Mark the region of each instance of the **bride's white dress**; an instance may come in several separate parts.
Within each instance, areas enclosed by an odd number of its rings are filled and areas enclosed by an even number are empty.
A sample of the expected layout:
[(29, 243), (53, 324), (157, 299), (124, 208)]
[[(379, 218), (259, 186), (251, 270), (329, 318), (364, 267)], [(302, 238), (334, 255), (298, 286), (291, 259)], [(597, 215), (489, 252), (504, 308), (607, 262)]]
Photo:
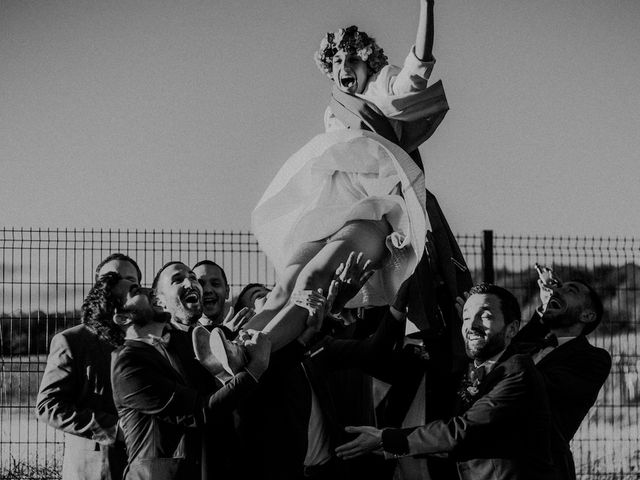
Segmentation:
[[(301, 244), (324, 240), (336, 233), (349, 221), (385, 219), (392, 228), (385, 242), (389, 252), (383, 265), (347, 307), (352, 307), (390, 304), (403, 281), (411, 275), (423, 253), (428, 222), (425, 207), (425, 183), (423, 173), (404, 150), (376, 133), (366, 130), (348, 130), (328, 111), (325, 118), (327, 132), (316, 136), (286, 161), (268, 187), (252, 214), (252, 228), (261, 248), (275, 267), (277, 275), (281, 274)], [(379, 106), (395, 128), (398, 122), (419, 117), (426, 97), (427, 80), (434, 62), (420, 62), (411, 51), (402, 69), (389, 65), (368, 82), (367, 89), (361, 96)]]

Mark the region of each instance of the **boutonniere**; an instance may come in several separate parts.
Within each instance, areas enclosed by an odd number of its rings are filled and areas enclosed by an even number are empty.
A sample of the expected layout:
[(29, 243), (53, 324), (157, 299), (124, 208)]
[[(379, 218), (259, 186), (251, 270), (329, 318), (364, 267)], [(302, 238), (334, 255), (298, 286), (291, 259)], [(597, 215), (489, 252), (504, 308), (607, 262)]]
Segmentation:
[(467, 387), (467, 392), (473, 397), (477, 396), (479, 392), (479, 390), (478, 385), (476, 385), (475, 384)]
[(476, 399), (479, 395), (480, 391), (480, 384), (484, 376), (484, 367), (477, 369), (471, 368), (468, 373), (464, 378), (460, 390), (457, 392), (465, 407), (470, 406)]

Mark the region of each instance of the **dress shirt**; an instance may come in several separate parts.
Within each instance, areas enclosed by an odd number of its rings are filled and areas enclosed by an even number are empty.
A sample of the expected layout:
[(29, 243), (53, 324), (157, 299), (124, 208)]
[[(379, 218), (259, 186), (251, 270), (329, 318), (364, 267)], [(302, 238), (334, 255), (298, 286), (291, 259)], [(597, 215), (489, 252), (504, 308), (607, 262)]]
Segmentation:
[(479, 364), (474, 360), (474, 367), (477, 368), (484, 367), (485, 371), (485, 375), (488, 375), (495, 366), (499, 359), (502, 355), (506, 349), (503, 349), (495, 355), (483, 362)]
[(329, 437), (327, 432), (326, 423), (319, 404), (318, 398), (310, 382), (306, 370), (302, 366), (311, 394), (311, 408), (308, 426), (308, 445), (304, 463), (305, 467), (322, 465), (331, 459), (331, 454), (329, 444)]

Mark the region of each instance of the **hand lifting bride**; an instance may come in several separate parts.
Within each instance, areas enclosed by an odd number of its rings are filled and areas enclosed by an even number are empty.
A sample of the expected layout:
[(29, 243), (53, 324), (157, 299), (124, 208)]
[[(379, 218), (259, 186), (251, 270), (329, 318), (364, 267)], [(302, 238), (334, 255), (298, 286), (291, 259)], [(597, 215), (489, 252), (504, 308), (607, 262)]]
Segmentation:
[[(435, 61), (432, 52), (434, 34), (433, 17), (433, 0), (421, 0), (416, 40), (401, 68), (388, 64), (383, 51), (372, 37), (352, 26), (325, 35), (315, 56), (317, 67), (333, 81), (332, 98), (325, 114), (326, 132), (315, 137), (287, 160), (268, 187), (252, 214), (252, 228), (261, 248), (276, 268), (277, 282), (262, 310), (249, 320), (245, 328), (265, 331), (276, 351), (297, 337), (304, 331), (308, 311), (291, 300), (292, 293), (304, 290), (327, 292), (337, 269), (352, 252), (359, 252), (369, 260), (364, 270), (373, 270), (373, 275), (363, 288), (345, 306), (349, 308), (391, 304), (401, 284), (412, 274), (423, 254), (429, 223), (425, 208), (425, 184), (422, 165), (417, 147), (431, 136), (449, 108), (441, 82), (427, 85)], [(214, 328), (209, 344), (223, 367), (229, 371), (236, 371), (242, 367), (242, 355), (230, 354), (236, 347), (225, 339), (221, 330)], [(193, 341), (197, 352), (207, 348), (208, 333), (196, 328)], [(339, 294), (333, 309), (343, 307)]]

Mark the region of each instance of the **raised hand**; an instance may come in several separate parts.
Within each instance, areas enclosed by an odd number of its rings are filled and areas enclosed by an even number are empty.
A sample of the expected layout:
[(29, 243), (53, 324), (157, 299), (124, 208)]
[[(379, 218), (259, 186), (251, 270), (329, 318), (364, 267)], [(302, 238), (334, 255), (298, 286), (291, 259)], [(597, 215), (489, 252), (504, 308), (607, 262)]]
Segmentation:
[(306, 322), (306, 327), (302, 334), (298, 337), (298, 341), (304, 345), (308, 345), (318, 332), (321, 330), (327, 308), (327, 300), (323, 295), (323, 289), (318, 289), (317, 291), (311, 290), (303, 290), (294, 292), (291, 296), (291, 300), (294, 304), (303, 308), (307, 309), (309, 313)]
[(539, 287), (539, 294), (542, 306), (542, 312), (546, 309), (547, 304), (552, 294), (552, 287), (557, 287), (561, 285), (560, 278), (554, 273), (552, 269), (535, 263), (535, 268), (538, 274), (537, 282)]
[(248, 321), (251, 318), (255, 315), (255, 311), (248, 307), (241, 309), (238, 313), (234, 315), (234, 311), (233, 307), (230, 307), (225, 319), (223, 321), (221, 325), (228, 329), (232, 332), (236, 332), (240, 330)]
[(327, 300), (323, 295), (323, 289), (318, 289), (317, 291), (311, 290), (302, 290), (294, 292), (291, 296), (291, 300), (294, 304), (299, 306), (308, 310), (309, 314), (306, 322), (307, 328), (317, 331), (321, 329), (325, 314)]
[(544, 285), (548, 287), (553, 286), (560, 286), (561, 282), (559, 278), (552, 269), (545, 266), (542, 266), (536, 263), (534, 265), (539, 277), (539, 279)]
[(332, 299), (331, 306), (331, 312), (336, 313), (340, 312), (346, 303), (358, 293), (374, 273), (370, 259), (364, 262), (364, 255), (361, 251), (356, 257), (356, 252), (351, 252), (345, 263), (341, 263), (335, 273), (334, 279), (338, 283), (331, 286), (329, 292)]
[(245, 368), (258, 380), (268, 368), (271, 350), (271, 343), (267, 336), (263, 332), (250, 329), (243, 333), (242, 345), (247, 353), (248, 359), (248, 363)]

